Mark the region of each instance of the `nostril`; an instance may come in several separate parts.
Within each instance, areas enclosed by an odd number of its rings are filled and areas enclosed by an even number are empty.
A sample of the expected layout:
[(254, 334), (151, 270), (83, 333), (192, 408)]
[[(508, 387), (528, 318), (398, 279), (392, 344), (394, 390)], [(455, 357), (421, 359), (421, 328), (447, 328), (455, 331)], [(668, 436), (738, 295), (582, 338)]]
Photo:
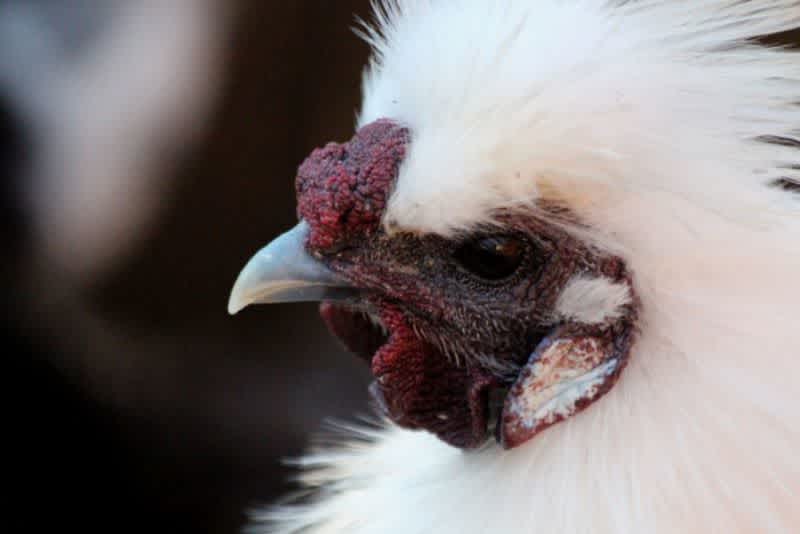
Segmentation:
[(350, 251), (356, 250), (356, 246), (350, 242), (342, 239), (334, 241), (328, 246), (322, 249), (317, 249), (314, 253), (324, 256), (334, 256), (339, 257)]

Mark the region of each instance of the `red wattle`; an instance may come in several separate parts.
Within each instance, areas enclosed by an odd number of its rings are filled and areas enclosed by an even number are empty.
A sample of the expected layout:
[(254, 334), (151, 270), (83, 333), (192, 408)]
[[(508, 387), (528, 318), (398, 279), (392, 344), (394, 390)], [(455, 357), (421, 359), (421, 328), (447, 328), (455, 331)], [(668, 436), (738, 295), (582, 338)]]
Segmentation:
[(423, 429), (432, 432), (445, 442), (460, 448), (473, 448), (483, 443), (486, 438), (488, 411), (488, 391), (495, 381), (490, 376), (478, 370), (463, 366), (457, 366), (432, 345), (417, 337), (400, 311), (385, 308), (382, 313), (382, 320), (391, 333), (389, 340), (378, 351), (372, 359), (372, 371), (377, 380), (377, 392), (382, 396), (379, 400), (390, 418), (400, 426), (413, 429)]

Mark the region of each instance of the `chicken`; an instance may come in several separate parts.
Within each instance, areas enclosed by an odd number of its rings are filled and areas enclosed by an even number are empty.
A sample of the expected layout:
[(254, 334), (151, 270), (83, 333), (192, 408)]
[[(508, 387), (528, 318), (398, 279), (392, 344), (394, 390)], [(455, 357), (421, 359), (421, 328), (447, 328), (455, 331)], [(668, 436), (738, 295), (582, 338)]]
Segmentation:
[(252, 303), (320, 300), (323, 321), (351, 351), (367, 360), (376, 379), (370, 390), (384, 421), (376, 428), (347, 428), (341, 444), (316, 451), (299, 461), (310, 496), (260, 514), (269, 532), (433, 533), (522, 533), (797, 532), (800, 527), (800, 408), (797, 378), (800, 368), (800, 284), (800, 204), (795, 194), (777, 186), (800, 181), (795, 139), (800, 135), (800, 57), (794, 51), (757, 45), (751, 38), (800, 26), (798, 0), (541, 0), (396, 0), (377, 3), (374, 23), (361, 31), (375, 52), (364, 78), (364, 98), (354, 138), (315, 150), (299, 168), (296, 184), (300, 224), (255, 254), (239, 276), (229, 302), (231, 314)]

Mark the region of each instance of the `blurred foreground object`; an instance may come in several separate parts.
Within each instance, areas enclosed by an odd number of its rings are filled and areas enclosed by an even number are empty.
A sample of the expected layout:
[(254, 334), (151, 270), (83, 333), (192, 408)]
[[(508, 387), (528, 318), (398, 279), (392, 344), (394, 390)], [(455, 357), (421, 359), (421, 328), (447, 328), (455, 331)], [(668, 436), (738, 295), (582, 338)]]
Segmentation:
[(130, 406), (129, 388), (121, 389), (120, 362), (128, 366), (142, 346), (110, 323), (91, 315), (81, 297), (81, 290), (130, 253), (160, 205), (179, 155), (193, 143), (207, 117), (220, 74), (221, 38), (225, 29), (224, 9), (212, 1), (142, 2), (108, 1), (5, 1), (0, 2), (0, 164), (3, 218), (3, 329), (0, 341), (6, 359), (4, 396), (12, 407), (5, 433), (10, 464), (5, 481), (13, 497), (5, 527), (15, 532), (59, 530), (137, 532), (148, 530), (154, 520), (175, 532), (188, 521), (167, 514), (150, 475), (158, 464), (141, 442), (144, 425), (135, 412), (119, 408)]
[(37, 246), (45, 261), (57, 263), (57, 269), (87, 278), (124, 257), (159, 207), (171, 166), (187, 144), (196, 138), (208, 115), (209, 104), (219, 79), (221, 43), (224, 28), (221, 4), (212, 0), (136, 1), (81, 0), (70, 2), (41, 0), (6, 0), (0, 3), (0, 90), (13, 105), (29, 130), (36, 152), (24, 186), (34, 222)]

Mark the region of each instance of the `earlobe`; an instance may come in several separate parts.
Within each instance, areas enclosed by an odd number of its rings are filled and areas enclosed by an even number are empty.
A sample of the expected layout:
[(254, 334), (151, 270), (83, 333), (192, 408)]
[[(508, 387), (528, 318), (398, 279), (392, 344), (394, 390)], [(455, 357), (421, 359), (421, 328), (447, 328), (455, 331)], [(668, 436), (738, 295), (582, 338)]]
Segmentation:
[(564, 324), (556, 327), (553, 332), (540, 342), (513, 384), (505, 400), (501, 419), (498, 429), (498, 439), (505, 449), (517, 447), (548, 427), (582, 410), (598, 399), (612, 387), (626, 364), (633, 336), (633, 316), (626, 316), (613, 324), (604, 326)]

